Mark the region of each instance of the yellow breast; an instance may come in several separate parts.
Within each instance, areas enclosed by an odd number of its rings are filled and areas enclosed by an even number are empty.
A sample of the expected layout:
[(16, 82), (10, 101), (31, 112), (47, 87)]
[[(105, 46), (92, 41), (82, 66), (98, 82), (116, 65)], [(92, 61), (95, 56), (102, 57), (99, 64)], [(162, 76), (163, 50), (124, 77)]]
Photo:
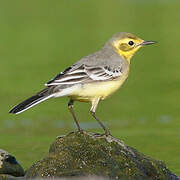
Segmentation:
[(86, 84), (81, 87), (76, 89), (69, 97), (75, 100), (89, 102), (87, 101), (91, 101), (95, 98), (98, 97), (103, 100), (104, 99), (112, 94), (119, 89), (124, 82), (128, 75), (129, 74), (125, 75), (119, 79), (115, 80), (108, 81), (102, 82), (95, 82)]

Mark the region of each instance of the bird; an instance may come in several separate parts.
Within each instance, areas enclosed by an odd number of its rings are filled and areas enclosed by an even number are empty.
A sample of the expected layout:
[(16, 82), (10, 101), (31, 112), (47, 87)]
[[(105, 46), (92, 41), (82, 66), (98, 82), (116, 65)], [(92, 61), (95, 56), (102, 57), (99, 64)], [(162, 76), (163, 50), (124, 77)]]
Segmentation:
[(91, 102), (90, 114), (96, 119), (100, 126), (104, 129), (105, 135), (111, 135), (110, 132), (96, 115), (96, 110), (99, 102), (105, 99), (111, 95), (120, 88), (127, 78), (129, 74), (130, 68), (130, 62), (132, 57), (140, 48), (144, 46), (149, 45), (156, 43), (155, 41), (146, 41), (130, 33), (124, 32), (120, 32), (113, 35), (104, 45), (101, 49), (94, 53), (89, 55), (82, 58), (71, 66), (67, 68), (45, 84), (46, 87), (38, 93), (22, 102), (10, 110), (9, 113), (17, 114), (21, 113), (34, 106), (48, 99), (53, 98), (61, 97), (65, 96), (69, 98), (68, 107), (71, 113), (76, 125), (79, 132), (83, 133), (83, 130), (80, 126), (77, 118), (73, 109), (74, 101), (87, 102)]

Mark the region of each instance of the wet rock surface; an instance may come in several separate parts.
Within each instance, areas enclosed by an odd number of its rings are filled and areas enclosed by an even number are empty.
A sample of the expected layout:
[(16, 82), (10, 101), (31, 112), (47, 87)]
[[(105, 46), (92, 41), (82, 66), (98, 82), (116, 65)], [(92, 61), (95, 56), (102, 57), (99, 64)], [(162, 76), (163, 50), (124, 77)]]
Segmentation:
[(58, 137), (55, 141), (50, 147), (49, 153), (43, 160), (38, 161), (29, 168), (25, 176), (26, 179), (33, 178), (47, 178), (51, 177), (66, 178), (74, 178), (82, 176), (92, 175), (96, 175), (102, 177), (106, 179), (133, 179), (142, 180), (146, 179), (161, 180), (178, 180), (180, 179), (169, 170), (167, 168), (163, 162), (156, 160), (144, 155), (133, 148), (126, 145), (121, 141), (111, 136), (106, 137), (105, 135), (96, 134), (84, 132), (84, 134), (80, 134), (79, 132), (74, 132), (64, 136)]
[(12, 179), (16, 177), (21, 177), (25, 175), (24, 169), (22, 167), (17, 161), (15, 157), (9, 154), (8, 152), (1, 149), (0, 150), (0, 180), (3, 179)]

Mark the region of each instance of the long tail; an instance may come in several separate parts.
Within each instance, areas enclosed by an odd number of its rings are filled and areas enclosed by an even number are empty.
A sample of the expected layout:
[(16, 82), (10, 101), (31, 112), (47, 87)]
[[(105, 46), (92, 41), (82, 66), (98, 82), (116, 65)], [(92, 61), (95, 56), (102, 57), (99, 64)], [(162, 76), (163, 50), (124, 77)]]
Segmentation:
[(9, 113), (17, 114), (21, 113), (34, 106), (54, 96), (54, 94), (49, 91), (51, 89), (47, 88), (45, 89), (33, 96), (27, 99), (21, 103), (19, 104), (9, 111)]

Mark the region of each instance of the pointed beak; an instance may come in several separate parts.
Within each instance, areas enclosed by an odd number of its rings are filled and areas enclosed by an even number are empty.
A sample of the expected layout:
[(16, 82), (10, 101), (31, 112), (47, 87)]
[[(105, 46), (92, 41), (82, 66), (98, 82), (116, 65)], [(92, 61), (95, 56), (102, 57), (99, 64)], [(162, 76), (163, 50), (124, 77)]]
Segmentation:
[(143, 46), (146, 45), (150, 45), (158, 42), (154, 41), (144, 41), (139, 45)]

